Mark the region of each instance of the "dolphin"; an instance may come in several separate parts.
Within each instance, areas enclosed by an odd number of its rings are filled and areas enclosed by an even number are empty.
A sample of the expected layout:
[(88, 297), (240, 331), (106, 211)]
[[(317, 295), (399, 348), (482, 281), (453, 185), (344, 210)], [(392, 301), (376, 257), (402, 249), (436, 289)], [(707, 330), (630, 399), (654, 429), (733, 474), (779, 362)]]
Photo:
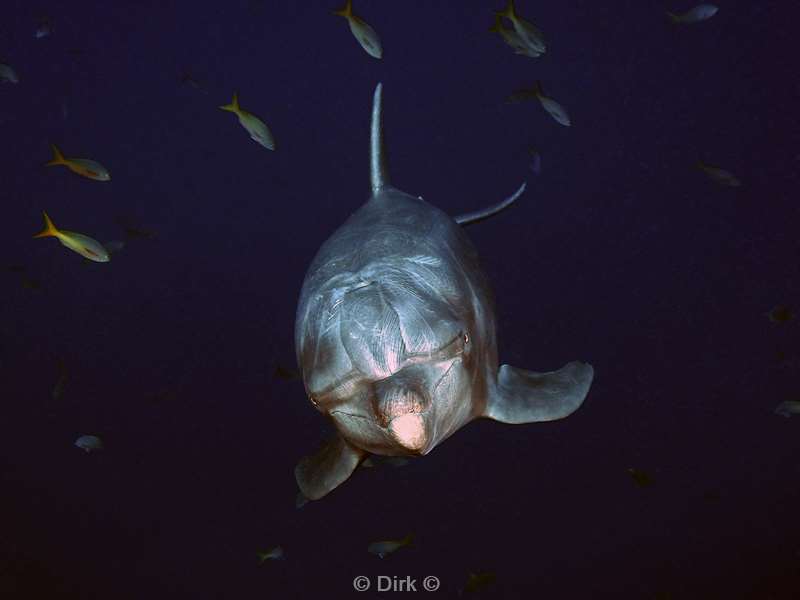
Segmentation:
[(567, 417), (583, 403), (593, 379), (592, 365), (574, 361), (553, 372), (535, 372), (498, 364), (492, 291), (473, 246), (461, 226), (479, 222), (510, 206), (525, 189), (525, 184), (504, 201), (490, 207), (454, 218), (420, 198), (404, 193), (390, 184), (383, 145), (382, 116), (382, 83), (374, 91), (371, 121), (370, 162), (372, 196), (318, 249), (302, 284), (295, 322), (296, 356), (307, 396), (315, 408), (332, 420), (338, 433), (314, 454), (301, 459), (294, 470), (301, 493), (310, 500), (318, 500), (343, 483), (369, 454), (389, 456), (423, 456), (467, 423), (481, 417), (514, 424), (550, 421)]

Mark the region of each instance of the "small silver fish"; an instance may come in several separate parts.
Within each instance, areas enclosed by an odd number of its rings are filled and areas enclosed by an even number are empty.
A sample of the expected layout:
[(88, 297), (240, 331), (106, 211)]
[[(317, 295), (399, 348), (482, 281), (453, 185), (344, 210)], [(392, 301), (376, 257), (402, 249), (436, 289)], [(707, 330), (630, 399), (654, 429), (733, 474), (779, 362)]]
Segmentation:
[(710, 178), (719, 184), (730, 187), (740, 187), (742, 182), (730, 172), (721, 168), (707, 164), (702, 161), (697, 161), (696, 166), (706, 174)]
[(496, 13), (497, 16), (506, 18), (510, 20), (517, 38), (529, 53), (523, 52), (517, 52), (528, 56), (537, 57), (546, 52), (546, 44), (543, 33), (532, 23), (526, 20), (517, 14), (514, 4), (514, 0), (508, 0), (506, 8), (502, 11)]
[(631, 467), (627, 469), (628, 474), (630, 475), (636, 485), (641, 488), (648, 487), (652, 485), (653, 481), (650, 475), (646, 472), (636, 468)]
[(76, 174), (98, 181), (108, 181), (111, 179), (110, 174), (104, 166), (93, 160), (85, 158), (66, 158), (56, 145), (51, 143), (51, 147), (53, 154), (53, 158), (44, 165), (47, 166), (54, 166), (63, 165)]
[(267, 560), (278, 560), (284, 558), (284, 552), (282, 546), (277, 546), (265, 552), (256, 552), (259, 559), (259, 564), (263, 564)]
[(800, 401), (784, 401), (779, 404), (775, 409), (774, 413), (788, 418), (793, 415), (800, 415)]
[(785, 323), (793, 320), (795, 316), (794, 311), (789, 307), (784, 305), (780, 305), (775, 307), (765, 314), (772, 323)]
[(477, 573), (469, 573), (467, 581), (463, 589), (464, 592), (470, 593), (474, 593), (481, 590), (495, 581), (496, 577), (494, 573), (490, 572), (481, 572)]
[(48, 36), (52, 34), (54, 29), (50, 20), (45, 18), (38, 25), (35, 31), (34, 36), (37, 40)]
[(564, 126), (571, 127), (571, 120), (565, 108), (557, 102), (543, 93), (541, 83), (537, 81), (534, 88), (535, 93), (541, 104), (546, 111), (555, 121)]
[(495, 23), (489, 29), (490, 32), (495, 32), (499, 34), (508, 46), (515, 50), (515, 54), (526, 56), (533, 58), (537, 58), (541, 56), (541, 52), (530, 46), (525, 38), (520, 35), (516, 30), (503, 27), (502, 18), (499, 14), (495, 14)]
[(17, 75), (13, 68), (9, 65), (4, 63), (0, 63), (0, 83), (5, 83), (7, 82), (17, 84), (19, 80)]
[(82, 435), (75, 441), (74, 445), (84, 450), (88, 453), (95, 451), (101, 450), (105, 447), (102, 441), (99, 437), (92, 435)]
[(718, 7), (709, 3), (704, 3), (696, 6), (684, 13), (678, 14), (667, 12), (665, 13), (673, 25), (684, 24), (694, 24), (708, 19), (715, 15), (718, 11)]
[(272, 133), (264, 122), (259, 118), (248, 111), (240, 107), (238, 99), (238, 93), (234, 92), (232, 102), (218, 107), (222, 110), (234, 113), (238, 118), (240, 124), (249, 134), (252, 140), (264, 147), (270, 150), (275, 150), (276, 146)]
[(352, 0), (346, 0), (346, 4), (344, 8), (334, 11), (333, 14), (346, 18), (348, 22), (351, 32), (365, 51), (371, 56), (377, 59), (382, 59), (382, 46), (377, 32), (367, 23), (352, 12)]
[(110, 257), (108, 251), (97, 241), (85, 235), (75, 232), (57, 229), (45, 211), (43, 213), (45, 224), (45, 228), (40, 232), (32, 237), (34, 238), (51, 237), (55, 237), (59, 240), (61, 244), (79, 254), (92, 261), (99, 262), (108, 262)]
[(369, 553), (376, 555), (381, 559), (401, 548), (411, 543), (413, 536), (410, 534), (399, 540), (387, 540), (370, 543), (367, 549)]

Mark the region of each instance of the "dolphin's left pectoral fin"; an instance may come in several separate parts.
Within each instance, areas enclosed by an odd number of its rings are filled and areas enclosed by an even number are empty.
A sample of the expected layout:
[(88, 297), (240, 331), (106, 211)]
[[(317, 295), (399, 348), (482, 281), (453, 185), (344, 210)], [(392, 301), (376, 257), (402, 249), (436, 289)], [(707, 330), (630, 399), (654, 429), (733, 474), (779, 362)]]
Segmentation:
[(295, 477), (302, 494), (310, 500), (318, 500), (327, 494), (346, 480), (354, 471), (366, 453), (351, 445), (337, 434), (335, 438), (329, 441), (316, 454), (302, 458), (295, 468)]
[(484, 416), (501, 422), (514, 424), (549, 421), (564, 418), (580, 407), (587, 394), (594, 375), (593, 367), (588, 364), (576, 361), (569, 363), (557, 371), (539, 373), (502, 365), (499, 369), (496, 393), (488, 400)]

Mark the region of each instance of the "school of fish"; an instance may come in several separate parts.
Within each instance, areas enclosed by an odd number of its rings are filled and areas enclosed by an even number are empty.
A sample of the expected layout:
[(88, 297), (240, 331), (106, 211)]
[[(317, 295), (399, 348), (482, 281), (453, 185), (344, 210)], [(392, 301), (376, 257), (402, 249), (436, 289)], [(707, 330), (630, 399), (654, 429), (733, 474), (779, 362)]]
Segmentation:
[[(495, 13), (489, 31), (496, 34), (518, 56), (539, 59), (550, 50), (540, 27), (520, 14), (513, 0), (507, 0), (506, 8)], [(54, 237), (63, 246), (91, 262), (108, 263), (113, 255), (126, 244), (116, 239), (102, 244), (88, 235), (57, 227), (46, 211), (42, 210), (44, 226), (33, 238)], [(69, 172), (95, 182), (112, 182), (110, 171), (95, 159), (65, 156), (57, 144), (50, 142), (52, 158), (43, 164), (48, 167), (65, 167)], [(373, 27), (353, 11), (352, 0), (346, 0), (345, 6), (331, 12), (345, 19), (354, 38), (369, 56), (378, 60), (382, 59), (384, 51), (380, 37)], [(230, 102), (218, 106), (223, 111), (233, 113), (253, 141), (269, 151), (277, 150), (274, 134), (262, 119), (241, 107), (238, 93), (234, 92)], [(552, 97), (545, 94), (541, 82), (536, 81), (531, 88), (522, 88), (512, 93), (507, 102), (516, 103), (535, 99), (555, 122), (564, 127), (571, 127), (573, 122), (566, 108)], [(696, 25), (715, 16), (719, 9), (714, 4), (702, 3), (682, 13), (666, 12), (667, 22), (675, 26)], [(742, 185), (741, 181), (729, 170), (698, 160), (693, 165), (712, 181), (722, 186), (735, 188)], [(367, 545), (367, 551), (382, 559), (411, 544), (413, 536), (409, 534), (401, 538), (377, 541)], [(118, 223), (129, 238), (149, 239), (156, 235), (124, 217), (118, 217)], [(100, 437), (86, 434), (78, 437), (73, 444), (87, 453), (99, 452), (106, 447)], [(488, 573), (469, 574), (463, 590), (471, 591), (491, 584), (496, 576)], [(0, 62), (0, 84), (24, 85), (14, 68), (6, 62)], [(380, 465), (403, 466), (410, 461), (401, 457), (382, 458), (375, 456), (360, 465), (366, 469)], [(787, 399), (774, 409), (775, 414), (787, 417), (800, 415), (800, 401)], [(766, 314), (773, 323), (784, 323), (793, 319), (794, 315), (790, 308), (781, 305)], [(260, 564), (285, 558), (282, 546), (275, 546), (269, 550), (256, 552)], [(41, 39), (54, 35), (55, 29), (50, 18), (43, 18), (34, 30), (34, 38)], [(59, 359), (59, 377), (52, 393), (53, 400), (58, 400), (63, 393), (67, 377), (64, 362)], [(639, 469), (630, 468), (626, 470), (639, 488), (652, 485), (651, 476)], [(541, 174), (541, 153), (539, 149), (529, 148), (530, 169), (537, 175)], [(15, 264), (7, 270), (20, 274), (26, 287), (38, 288), (38, 282), (28, 277), (24, 267)], [(275, 376), (288, 381), (298, 381), (299, 375), (294, 371), (277, 366)], [(207, 89), (186, 72), (180, 77), (181, 82), (205, 93)], [(298, 509), (308, 500), (299, 493), (295, 501)], [(57, 209), (59, 222), (62, 215), (73, 207), (65, 207)]]

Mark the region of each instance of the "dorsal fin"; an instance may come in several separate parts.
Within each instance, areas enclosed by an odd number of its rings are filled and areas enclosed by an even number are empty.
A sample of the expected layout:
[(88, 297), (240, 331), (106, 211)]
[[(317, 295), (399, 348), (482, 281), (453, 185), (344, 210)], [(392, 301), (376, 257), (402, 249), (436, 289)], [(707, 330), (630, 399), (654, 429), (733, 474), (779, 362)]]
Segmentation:
[(382, 84), (378, 83), (374, 92), (371, 122), (370, 151), (370, 175), (372, 192), (373, 196), (377, 195), (383, 188), (389, 186), (389, 182), (388, 173), (386, 165), (383, 139), (382, 116)]

